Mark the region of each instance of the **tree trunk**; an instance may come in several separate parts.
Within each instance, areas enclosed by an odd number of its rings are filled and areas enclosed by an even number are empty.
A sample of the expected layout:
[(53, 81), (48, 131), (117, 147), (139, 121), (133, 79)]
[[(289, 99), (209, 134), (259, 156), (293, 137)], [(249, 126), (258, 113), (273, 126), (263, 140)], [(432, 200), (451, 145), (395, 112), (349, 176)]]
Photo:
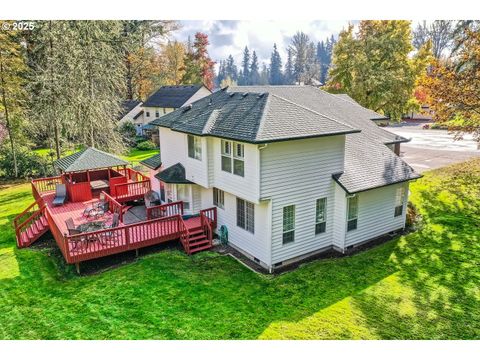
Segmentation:
[[(54, 138), (56, 155), (57, 159), (60, 159), (61, 155), (60, 143), (59, 134), (58, 124), (58, 120), (56, 112), (55, 95), (53, 95), (52, 100), (53, 119), (52, 120), (54, 128)], [(52, 28), (51, 30), (52, 22), (53, 21), (49, 21), (49, 27), (50, 35), (49, 42), (50, 58), (52, 58), (53, 54), (53, 41), (51, 36)], [(52, 71), (53, 71), (52, 67), (50, 65), (50, 81), (53, 81), (53, 75)]]
[(11, 128), (8, 109), (5, 92), (5, 88), (6, 84), (3, 76), (4, 72), (1, 51), (0, 53), (0, 75), (2, 94), (2, 100), (3, 106), (5, 110), (5, 115), (7, 131), (9, 136), (14, 165), (14, 169), (15, 177), (18, 178), (18, 168), (14, 142), (13, 132)]

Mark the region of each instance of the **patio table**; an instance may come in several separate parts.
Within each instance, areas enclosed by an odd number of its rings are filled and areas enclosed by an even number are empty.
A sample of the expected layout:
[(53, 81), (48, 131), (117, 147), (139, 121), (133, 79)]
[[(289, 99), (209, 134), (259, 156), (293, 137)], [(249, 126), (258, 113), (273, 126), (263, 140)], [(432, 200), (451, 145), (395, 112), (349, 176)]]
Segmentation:
[(100, 230), (104, 229), (105, 225), (105, 222), (101, 221), (91, 221), (93, 222), (88, 222), (77, 226), (76, 229), (82, 232), (83, 233), (87, 232), (91, 232)]
[(107, 180), (93, 180), (95, 181), (90, 181), (90, 186), (92, 190), (99, 190), (109, 188), (109, 181)]

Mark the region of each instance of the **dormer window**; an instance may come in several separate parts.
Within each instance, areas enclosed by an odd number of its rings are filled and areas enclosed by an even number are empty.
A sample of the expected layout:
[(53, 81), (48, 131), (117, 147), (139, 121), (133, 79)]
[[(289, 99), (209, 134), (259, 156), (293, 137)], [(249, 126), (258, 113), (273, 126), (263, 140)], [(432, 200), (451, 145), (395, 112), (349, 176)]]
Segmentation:
[(244, 176), (244, 145), (240, 143), (224, 140), (222, 140), (221, 143), (222, 150), (221, 151), (221, 167), (223, 171), (229, 172), (239, 176)]

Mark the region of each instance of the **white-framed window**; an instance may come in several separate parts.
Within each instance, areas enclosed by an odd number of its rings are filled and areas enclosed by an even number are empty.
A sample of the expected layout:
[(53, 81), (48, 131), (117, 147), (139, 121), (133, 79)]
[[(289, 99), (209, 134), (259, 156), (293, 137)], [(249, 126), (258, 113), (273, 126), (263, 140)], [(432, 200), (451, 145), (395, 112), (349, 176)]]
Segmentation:
[(402, 187), (396, 189), (395, 205), (394, 216), (395, 217), (400, 216), (404, 213), (403, 212), (405, 197), (405, 189)]
[(237, 226), (246, 230), (254, 234), (254, 204), (242, 199), (237, 198)]
[(283, 244), (286, 244), (294, 242), (295, 238), (295, 205), (291, 205), (283, 207)]
[(190, 210), (191, 189), (191, 186), (187, 184), (178, 184), (176, 185), (177, 189), (177, 201), (183, 201), (183, 206), (184, 210)]
[(156, 110), (155, 111), (155, 116), (156, 118), (160, 117), (160, 114), (158, 109)]
[(213, 190), (213, 204), (218, 207), (222, 209), (224, 209), (224, 191), (214, 187)]
[(325, 233), (326, 229), (326, 216), (327, 202), (327, 198), (321, 198), (316, 200), (316, 207), (315, 228), (315, 234)]
[(234, 174), (240, 176), (244, 177), (244, 146), (243, 144), (226, 140), (221, 140), (221, 167), (223, 171), (229, 172)]
[(351, 231), (357, 229), (358, 211), (358, 196), (354, 195), (354, 196), (348, 198), (347, 203), (347, 231)]
[(197, 136), (191, 135), (187, 135), (188, 141), (188, 156), (195, 159), (200, 160), (202, 159), (202, 151), (201, 138)]

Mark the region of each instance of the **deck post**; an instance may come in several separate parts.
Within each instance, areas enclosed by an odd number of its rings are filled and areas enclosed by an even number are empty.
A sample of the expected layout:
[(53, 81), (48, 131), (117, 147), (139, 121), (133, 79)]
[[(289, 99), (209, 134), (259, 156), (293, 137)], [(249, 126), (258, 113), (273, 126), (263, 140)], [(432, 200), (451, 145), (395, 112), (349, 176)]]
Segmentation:
[(76, 271), (79, 276), (80, 274), (80, 264), (81, 263), (77, 262), (75, 264)]
[(135, 250), (135, 256), (138, 257), (139, 255), (139, 250), (137, 247)]
[(90, 173), (88, 169), (87, 168), (86, 174), (87, 172), (87, 181), (90, 182)]

